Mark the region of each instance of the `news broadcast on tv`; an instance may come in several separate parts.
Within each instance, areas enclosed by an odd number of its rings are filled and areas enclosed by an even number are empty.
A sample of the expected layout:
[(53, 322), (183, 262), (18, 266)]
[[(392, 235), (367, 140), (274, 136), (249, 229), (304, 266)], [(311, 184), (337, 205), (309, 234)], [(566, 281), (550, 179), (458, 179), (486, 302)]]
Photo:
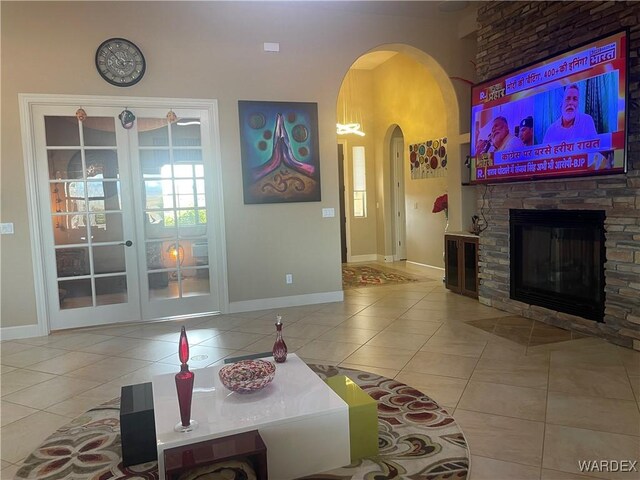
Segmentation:
[(627, 87), (627, 32), (620, 32), (495, 79), (476, 85), (472, 88), (470, 164), (471, 183), (494, 183), (546, 178), (624, 173), (626, 168), (625, 156)]

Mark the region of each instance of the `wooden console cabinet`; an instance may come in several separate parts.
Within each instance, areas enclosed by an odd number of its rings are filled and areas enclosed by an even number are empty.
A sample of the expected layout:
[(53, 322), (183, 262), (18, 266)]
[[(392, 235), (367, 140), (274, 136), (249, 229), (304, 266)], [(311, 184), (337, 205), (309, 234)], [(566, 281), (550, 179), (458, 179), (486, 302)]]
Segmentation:
[(478, 298), (478, 236), (471, 234), (462, 233), (455, 233), (445, 234), (445, 287), (451, 291), (475, 298)]

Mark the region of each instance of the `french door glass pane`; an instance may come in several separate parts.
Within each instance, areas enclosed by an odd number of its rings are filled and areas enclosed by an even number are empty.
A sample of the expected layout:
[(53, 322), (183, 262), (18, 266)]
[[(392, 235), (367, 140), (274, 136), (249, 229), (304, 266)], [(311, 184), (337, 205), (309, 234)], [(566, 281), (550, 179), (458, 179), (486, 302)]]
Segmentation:
[[(75, 165), (71, 161), (72, 159), (81, 158), (80, 150), (75, 149), (67, 150), (51, 149), (47, 151), (49, 174), (49, 179), (54, 180), (60, 180), (82, 178), (82, 165), (80, 161)], [(73, 170), (74, 166), (78, 169), (75, 171), (70, 171), (70, 166)]]
[(78, 121), (75, 116), (45, 116), (46, 146), (80, 146), (80, 141)]
[(87, 117), (83, 122), (83, 134), (85, 146), (116, 146), (115, 121), (114, 117)]
[(92, 247), (94, 272), (96, 274), (114, 273), (125, 272), (125, 259), (124, 246), (118, 245), (109, 245), (107, 246), (96, 246)]
[[(145, 239), (148, 270), (168, 270), (163, 272), (148, 272), (150, 299), (179, 298), (185, 296), (201, 295), (210, 293), (206, 236), (207, 230), (206, 199), (200, 128), (200, 120), (193, 118), (178, 119), (166, 130), (166, 123), (158, 119), (141, 118), (139, 125), (140, 131), (138, 135), (145, 211)], [(193, 254), (196, 241), (199, 247), (195, 250), (199, 255)], [(168, 148), (157, 148), (164, 145)], [(189, 282), (188, 289), (185, 282)]]
[(72, 277), (90, 275), (90, 269), (88, 248), (62, 248), (55, 251), (56, 256), (57, 276), (60, 277)]
[(96, 275), (114, 273), (126, 273), (124, 246), (120, 245), (124, 240), (119, 162), (116, 146), (116, 125), (114, 117), (89, 117), (81, 123), (74, 117), (45, 117), (45, 128), (47, 147), (48, 172), (54, 245), (71, 247), (55, 249), (57, 278), (85, 276), (90, 278), (59, 281), (59, 298), (61, 308), (66, 309), (126, 302), (128, 297), (126, 277), (114, 276), (97, 279)]
[(89, 307), (93, 305), (91, 279), (87, 278), (85, 279), (71, 280), (58, 282), (58, 294), (61, 309), (69, 309), (85, 307)]
[(128, 301), (128, 296), (126, 276), (120, 276), (98, 277), (95, 279), (96, 299), (96, 305), (107, 305), (125, 303)]

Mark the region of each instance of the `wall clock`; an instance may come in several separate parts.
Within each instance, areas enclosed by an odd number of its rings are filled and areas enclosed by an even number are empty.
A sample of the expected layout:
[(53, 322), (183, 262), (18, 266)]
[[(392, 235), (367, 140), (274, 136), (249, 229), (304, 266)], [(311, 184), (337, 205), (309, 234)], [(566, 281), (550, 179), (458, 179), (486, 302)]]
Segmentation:
[(113, 85), (121, 87), (131, 86), (139, 82), (142, 78), (145, 72), (146, 64), (144, 57), (140, 49), (133, 43), (125, 39), (119, 38), (112, 38), (103, 42), (98, 48), (96, 52), (95, 61), (97, 69), (103, 79)]

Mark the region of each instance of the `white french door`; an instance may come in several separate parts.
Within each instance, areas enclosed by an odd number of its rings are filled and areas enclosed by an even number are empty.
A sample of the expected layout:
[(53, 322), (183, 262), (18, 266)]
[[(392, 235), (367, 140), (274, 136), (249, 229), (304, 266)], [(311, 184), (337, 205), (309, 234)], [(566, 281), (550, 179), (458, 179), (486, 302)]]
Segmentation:
[(75, 118), (78, 105), (60, 104), (33, 105), (30, 110), (39, 214), (41, 247), (49, 325), (52, 330), (111, 323), (147, 320), (220, 311), (224, 292), (221, 208), (211, 200), (222, 196), (214, 190), (220, 171), (214, 172), (210, 111), (205, 108), (173, 108), (176, 119), (167, 120), (168, 107), (128, 106), (137, 118), (130, 129), (125, 129), (118, 117), (124, 107), (104, 105), (83, 106), (87, 119)]

